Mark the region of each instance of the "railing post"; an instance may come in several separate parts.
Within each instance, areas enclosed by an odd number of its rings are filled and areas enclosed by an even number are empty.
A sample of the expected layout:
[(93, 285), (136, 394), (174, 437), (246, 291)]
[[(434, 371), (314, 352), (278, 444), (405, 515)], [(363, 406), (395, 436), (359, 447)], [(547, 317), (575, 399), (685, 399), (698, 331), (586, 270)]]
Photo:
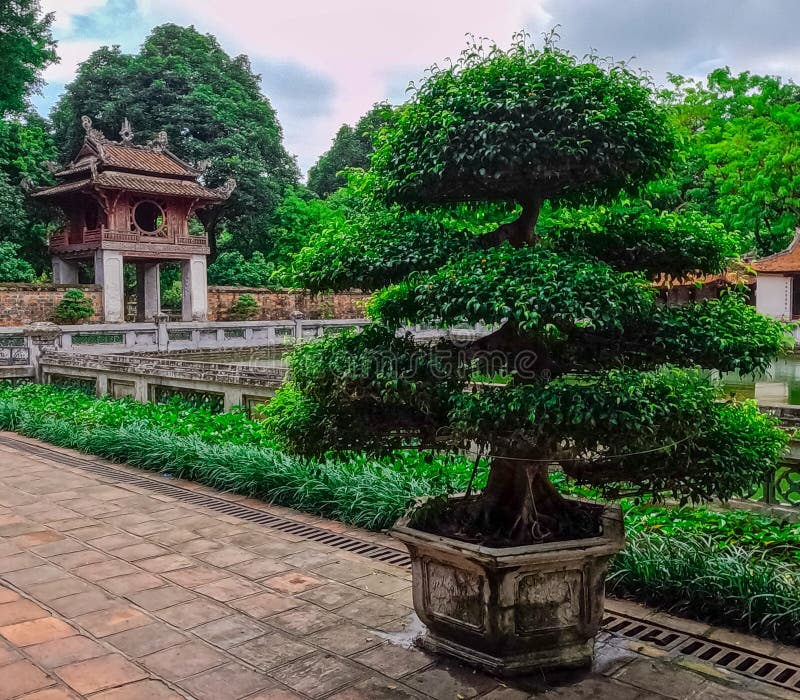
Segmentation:
[(157, 313), (154, 318), (156, 324), (157, 334), (157, 346), (159, 351), (163, 351), (167, 350), (169, 341), (168, 330), (167, 314), (161, 313)]

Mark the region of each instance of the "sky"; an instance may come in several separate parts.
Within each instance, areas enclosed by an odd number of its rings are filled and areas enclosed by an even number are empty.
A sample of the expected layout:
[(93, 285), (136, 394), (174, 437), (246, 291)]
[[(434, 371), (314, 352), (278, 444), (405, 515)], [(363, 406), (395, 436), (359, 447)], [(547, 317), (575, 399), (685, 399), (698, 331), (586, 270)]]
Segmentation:
[(54, 31), (61, 61), (44, 71), (45, 86), (33, 105), (46, 115), (82, 61), (99, 46), (118, 44), (125, 52), (135, 52), (153, 27), (166, 21), (191, 26), (216, 36), (229, 55), (248, 54), (283, 127), (286, 149), (297, 157), (301, 170), (305, 172), (329, 146), (341, 123), (353, 123), (377, 101), (403, 102), (408, 82), (422, 78), (426, 67), (458, 54), (465, 44), (467, 34), (488, 37), (500, 44), (508, 44), (515, 32), (525, 29), (535, 38), (557, 26), (562, 45), (582, 55), (589, 51), (634, 62), (661, 83), (669, 72), (701, 78), (719, 65), (759, 73), (779, 74), (800, 82), (800, 45), (795, 33), (800, 19), (800, 2), (794, 0), (403, 0), (121, 0), (41, 0), (44, 9), (55, 13)]

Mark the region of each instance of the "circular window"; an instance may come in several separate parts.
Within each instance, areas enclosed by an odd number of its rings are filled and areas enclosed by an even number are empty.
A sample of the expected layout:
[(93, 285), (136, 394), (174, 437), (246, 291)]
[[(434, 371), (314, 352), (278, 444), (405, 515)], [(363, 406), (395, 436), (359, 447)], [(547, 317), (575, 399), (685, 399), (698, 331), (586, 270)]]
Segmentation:
[(133, 214), (135, 224), (142, 232), (149, 233), (156, 233), (163, 227), (165, 218), (162, 208), (154, 202), (149, 200), (145, 200), (136, 204)]

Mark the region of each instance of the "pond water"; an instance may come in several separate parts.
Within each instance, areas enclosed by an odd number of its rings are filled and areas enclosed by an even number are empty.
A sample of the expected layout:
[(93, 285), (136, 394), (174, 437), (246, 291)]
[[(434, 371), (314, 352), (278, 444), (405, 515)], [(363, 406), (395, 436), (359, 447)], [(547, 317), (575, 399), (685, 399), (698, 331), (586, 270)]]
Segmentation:
[(796, 405), (800, 405), (800, 355), (784, 358), (774, 361), (766, 374), (755, 379), (751, 376), (740, 377), (735, 373), (726, 373), (721, 376), (725, 389), (743, 398), (755, 398), (760, 404), (771, 404), (782, 403)]

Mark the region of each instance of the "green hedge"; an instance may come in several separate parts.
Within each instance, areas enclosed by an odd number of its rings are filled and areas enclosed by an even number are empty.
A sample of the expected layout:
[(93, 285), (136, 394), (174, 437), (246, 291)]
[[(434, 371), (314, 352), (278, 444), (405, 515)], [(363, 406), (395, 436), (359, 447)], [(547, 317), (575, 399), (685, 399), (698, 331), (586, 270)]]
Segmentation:
[[(96, 399), (78, 391), (38, 385), (0, 388), (0, 429), (14, 430), (28, 436), (153, 471), (161, 472), (376, 530), (388, 527), (419, 497), (464, 490), (473, 466), (468, 459), (405, 451), (378, 460), (358, 454), (309, 461), (287, 455), (257, 421), (249, 420), (240, 410), (219, 415), (176, 402), (162, 405), (137, 403), (127, 400)], [(716, 511), (705, 508), (669, 508), (624, 503), (628, 543), (626, 550), (613, 561), (608, 583), (610, 592), (658, 605), (675, 612), (739, 628), (788, 642), (800, 642), (800, 526), (746, 511)], [(592, 497), (591, 492), (568, 486), (562, 478), (555, 479), (563, 489)], [(485, 468), (480, 469), (478, 485), (485, 479)]]

